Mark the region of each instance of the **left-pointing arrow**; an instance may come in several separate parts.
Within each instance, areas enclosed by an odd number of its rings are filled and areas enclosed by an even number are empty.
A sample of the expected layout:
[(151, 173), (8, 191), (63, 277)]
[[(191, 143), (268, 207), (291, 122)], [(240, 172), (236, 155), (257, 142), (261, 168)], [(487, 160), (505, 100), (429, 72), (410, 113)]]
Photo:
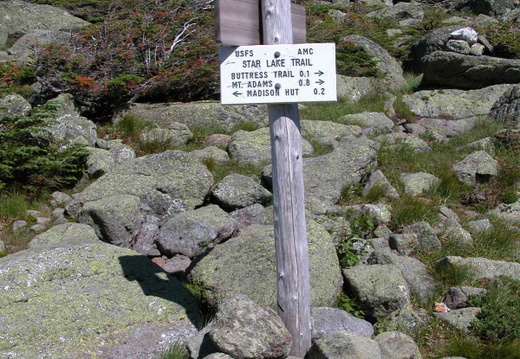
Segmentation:
[(237, 97), (240, 95), (241, 95), (243, 94), (237, 91), (236, 91), (232, 94)]

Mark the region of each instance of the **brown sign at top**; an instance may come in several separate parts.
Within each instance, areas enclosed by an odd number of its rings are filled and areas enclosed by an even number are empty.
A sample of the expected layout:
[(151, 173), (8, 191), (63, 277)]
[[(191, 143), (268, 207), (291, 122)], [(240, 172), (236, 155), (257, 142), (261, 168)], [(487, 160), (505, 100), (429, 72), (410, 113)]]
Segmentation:
[[(217, 42), (230, 46), (257, 45), (262, 43), (262, 24), (261, 17), (260, 0), (217, 0), (215, 4), (216, 24), (216, 38)], [(297, 4), (291, 4), (292, 25), (293, 35), (293, 43), (306, 43), (306, 26), (305, 7)]]

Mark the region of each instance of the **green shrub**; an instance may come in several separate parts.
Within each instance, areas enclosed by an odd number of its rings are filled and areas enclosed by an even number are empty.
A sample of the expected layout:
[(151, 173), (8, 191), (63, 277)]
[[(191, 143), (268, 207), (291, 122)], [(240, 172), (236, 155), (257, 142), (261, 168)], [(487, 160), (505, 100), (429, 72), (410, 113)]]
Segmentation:
[(472, 305), (481, 307), (481, 312), (478, 316), (478, 320), (472, 326), (472, 332), (484, 341), (504, 344), (519, 340), (520, 336), (520, 306), (520, 280), (503, 277), (500, 280), (494, 283), (483, 298), (474, 300)]
[(516, 59), (520, 57), (520, 43), (518, 40), (520, 36), (520, 29), (517, 23), (510, 21), (505, 21), (501, 20), (494, 23), (489, 24), (477, 27), (476, 30), (487, 38), (493, 45), (493, 50), (494, 56), (513, 59)]
[(141, 0), (114, 0), (107, 7), (104, 2), (100, 7), (104, 21), (80, 30), (72, 35), (72, 47), (54, 44), (47, 46), (38, 55), (35, 74), (51, 98), (56, 91), (73, 93), (84, 108), (89, 116), (108, 117), (123, 106), (132, 98), (137, 99), (160, 101), (175, 100), (180, 101), (213, 98), (216, 94), (218, 70), (218, 50), (212, 34), (213, 16), (207, 11), (194, 12), (188, 1), (182, 0), (149, 2)]
[(0, 124), (2, 131), (0, 131), (0, 188), (5, 187), (14, 189), (23, 187), (26, 192), (37, 193), (54, 189), (61, 189), (75, 184), (85, 170), (85, 162), (88, 151), (81, 146), (70, 144), (63, 146), (53, 143), (50, 138), (49, 129), (51, 122), (45, 119), (49, 114), (44, 112), (30, 116), (13, 116), (1, 119)]
[(377, 66), (378, 62), (376, 58), (368, 53), (360, 46), (356, 45), (351, 41), (344, 41), (337, 44), (336, 51), (337, 73), (343, 75), (357, 77), (382, 77), (383, 75), (379, 70)]

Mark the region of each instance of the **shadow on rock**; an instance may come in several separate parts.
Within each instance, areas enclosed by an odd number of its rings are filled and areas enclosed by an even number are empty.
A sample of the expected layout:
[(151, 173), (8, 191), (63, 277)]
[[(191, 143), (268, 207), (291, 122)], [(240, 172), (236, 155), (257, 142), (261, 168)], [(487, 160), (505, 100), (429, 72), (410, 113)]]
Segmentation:
[(200, 329), (203, 325), (202, 321), (199, 314), (199, 310), (196, 299), (192, 295), (175, 277), (164, 271), (161, 267), (150, 261), (149, 257), (143, 256), (121, 256), (119, 259), (125, 278), (130, 281), (137, 281), (141, 287), (144, 294), (148, 296), (155, 296), (175, 303), (181, 306), (185, 309), (189, 319), (196, 328)]

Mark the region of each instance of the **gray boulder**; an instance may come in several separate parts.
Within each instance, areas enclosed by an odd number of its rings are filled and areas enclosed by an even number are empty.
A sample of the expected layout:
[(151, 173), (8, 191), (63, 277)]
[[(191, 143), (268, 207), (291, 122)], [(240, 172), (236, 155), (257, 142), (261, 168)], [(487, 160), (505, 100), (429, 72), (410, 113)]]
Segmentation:
[(380, 359), (382, 358), (379, 346), (377, 342), (371, 339), (352, 332), (344, 331), (336, 331), (316, 340), (315, 341), (308, 355), (309, 359)]
[(379, 19), (384, 19), (398, 24), (402, 27), (413, 25), (424, 18), (424, 12), (421, 5), (418, 3), (399, 2), (392, 6), (384, 7), (383, 9), (372, 12), (367, 14), (367, 16)]
[[(475, 127), (476, 123), (478, 122), (478, 118), (474, 117), (459, 119), (454, 120), (452, 119), (430, 118), (422, 118), (414, 123), (423, 127), (427, 130), (429, 130), (439, 134), (445, 137), (451, 137), (460, 135), (466, 133)], [(417, 133), (418, 136), (421, 133)]]
[(392, 88), (397, 88), (406, 85), (406, 81), (403, 76), (403, 70), (397, 61), (384, 49), (376, 43), (360, 35), (350, 35), (343, 38), (343, 41), (352, 41), (354, 44), (363, 48), (365, 52), (373, 56), (378, 62), (377, 67), (379, 71), (384, 74), (388, 85)]
[(94, 228), (99, 239), (115, 245), (130, 248), (134, 238), (139, 230), (141, 224), (140, 201), (139, 197), (119, 194), (106, 197), (96, 201), (90, 201), (83, 206), (79, 214), (78, 219), (81, 223), (88, 224)]
[(90, 25), (89, 23), (79, 18), (73, 16), (62, 9), (48, 5), (42, 5), (30, 3), (22, 1), (2, 1), (0, 4), (0, 18), (2, 18), (2, 22), (0, 26), (0, 45), (3, 47), (9, 37), (22, 35), (37, 30), (56, 30), (69, 31)]
[(506, 85), (495, 85), (480, 89), (467, 91), (454, 89), (448, 90), (425, 90), (416, 92), (412, 94), (403, 96), (403, 101), (415, 115), (422, 117), (428, 117), (435, 118), (446, 117), (456, 119), (460, 119), (472, 117), (480, 115), (487, 115), (494, 104), (510, 86)]
[(357, 101), (363, 96), (367, 96), (379, 93), (387, 88), (387, 84), (385, 83), (385, 79), (383, 79), (372, 77), (353, 77), (341, 75), (337, 75), (336, 80), (337, 94), (338, 98), (343, 98), (352, 101)]
[(442, 245), (435, 232), (431, 226), (426, 222), (418, 222), (403, 228), (403, 233), (412, 233), (416, 235), (418, 240), (418, 246), (420, 250), (425, 252), (436, 251), (440, 249)]
[(302, 136), (306, 138), (310, 138), (324, 144), (332, 144), (339, 140), (345, 136), (359, 136), (363, 133), (361, 127), (354, 125), (346, 125), (330, 121), (308, 120), (302, 120)]
[(167, 151), (160, 154), (149, 155), (134, 159), (128, 159), (119, 165), (112, 171), (101, 177), (80, 193), (79, 200), (83, 204), (118, 194), (126, 194), (139, 197), (142, 203), (149, 207), (151, 212), (159, 217), (178, 213), (202, 205), (210, 187), (213, 183), (213, 178), (209, 170), (196, 159), (181, 151)]
[(483, 297), (487, 293), (487, 289), (464, 286), (459, 287), (450, 287), (447, 292), (444, 298), (444, 302), (450, 309), (454, 309), (468, 306), (468, 300), (470, 296), (477, 297)]
[(474, 307), (466, 307), (468, 308), (455, 309), (444, 313), (440, 312), (434, 312), (433, 314), (438, 318), (467, 333), (469, 333), (471, 327), (471, 323), (477, 320), (478, 313), (479, 315), (482, 309)]
[(507, 127), (513, 127), (520, 128), (520, 85), (514, 85), (516, 86), (511, 86), (508, 90), (504, 92), (500, 98), (495, 102), (491, 108), (489, 113), (489, 117), (500, 123), (505, 125)]
[(411, 337), (403, 333), (394, 331), (390, 331), (379, 334), (373, 339), (379, 344), (382, 358), (389, 359), (422, 359), (418, 346)]
[(235, 358), (254, 359), (280, 358), (288, 355), (292, 342), (291, 334), (287, 330), (279, 316), (270, 308), (264, 305), (258, 305), (244, 295), (238, 295), (224, 301), (219, 307), (209, 333), (210, 338), (218, 350)]
[(483, 219), (471, 221), (467, 223), (468, 228), (471, 233), (478, 233), (487, 231), (492, 230), (493, 226), (490, 220), (486, 218), (487, 219)]
[(371, 338), (374, 332), (374, 329), (371, 323), (365, 320), (358, 318), (347, 312), (339, 308), (323, 307), (311, 307), (312, 331), (312, 338), (315, 340), (325, 336), (336, 331), (346, 331), (358, 334), (368, 338)]
[(494, 16), (498, 16), (503, 15), (518, 7), (518, 3), (514, 0), (457, 0), (450, 4), (450, 6), (452, 9), (457, 11), (472, 12), (476, 14), (484, 14)]
[(109, 172), (115, 167), (115, 162), (113, 157), (109, 151), (104, 149), (96, 148), (90, 148), (89, 153), (86, 164), (87, 166), (86, 173), (90, 179), (96, 179)]
[(109, 245), (96, 240), (94, 231), (83, 225), (70, 224), (53, 227), (52, 234), (46, 232), (40, 235), (28, 250), (16, 253), (0, 259), (0, 315), (3, 333), (0, 339), (0, 357), (41, 358), (127, 358), (132, 359), (157, 357), (161, 348), (170, 342), (180, 341), (196, 332), (195, 326), (201, 323), (193, 296), (174, 278), (168, 276), (148, 259), (130, 250)]
[(402, 275), (400, 270), (392, 265), (359, 265), (343, 270), (346, 285), (360, 302), (371, 319), (376, 321), (397, 313), (410, 304), (410, 297), (408, 285)]
[(509, 222), (520, 224), (520, 200), (519, 200), (511, 204), (501, 204), (494, 209), (488, 212), (489, 214), (500, 218), (505, 220)]
[(249, 206), (255, 204), (255, 203), (264, 204), (272, 198), (272, 194), (262, 186), (256, 182), (250, 177), (238, 174), (232, 174), (227, 176), (215, 185), (211, 191), (211, 198), (212, 202), (217, 204), (225, 210), (231, 211)]
[(424, 57), (424, 71), (421, 86), (428, 87), (449, 87), (461, 89), (478, 89), (492, 85), (503, 84), (512, 84), (520, 82), (520, 60), (499, 58), (487, 56), (478, 56), (466, 55), (453, 52), (442, 51), (438, 51)]
[(26, 116), (32, 108), (31, 104), (20, 95), (18, 94), (10, 94), (0, 99), (0, 119), (13, 115), (17, 115)]
[(412, 196), (418, 196), (428, 191), (433, 189), (440, 184), (440, 179), (430, 174), (423, 172), (416, 173), (402, 173), (400, 177), (404, 185), (405, 194), (406, 193)]
[[(231, 158), (241, 163), (249, 163), (255, 165), (265, 165), (271, 162), (271, 144), (269, 130), (268, 126), (254, 131), (249, 131), (239, 130), (233, 134), (228, 145), (228, 152)], [(303, 154), (310, 154), (313, 150), (311, 145), (304, 139), (302, 139), (302, 146)]]
[(340, 118), (341, 121), (358, 125), (364, 129), (363, 132), (369, 134), (375, 134), (388, 133), (392, 132), (394, 126), (394, 122), (389, 118), (385, 114), (376, 112), (362, 112), (364, 113), (346, 115)]
[(420, 302), (427, 303), (435, 293), (436, 285), (434, 278), (429, 274), (426, 266), (416, 258), (396, 254), (395, 252), (388, 249), (376, 249), (371, 257), (371, 261), (383, 265), (391, 265), (399, 269), (403, 277), (406, 281), (411, 291)]
[(267, 106), (263, 105), (227, 106), (222, 106), (220, 103), (211, 101), (199, 101), (201, 102), (181, 103), (166, 103), (154, 104), (132, 103), (128, 109), (117, 116), (114, 120), (114, 124), (118, 123), (127, 115), (132, 115), (146, 120), (151, 123), (166, 129), (171, 122), (178, 122), (187, 125), (192, 131), (196, 128), (205, 128), (212, 127), (222, 130), (230, 131), (242, 124), (251, 123), (258, 127), (263, 127), (268, 126)]
[(411, 48), (411, 55), (412, 61), (411, 65), (414, 71), (421, 74), (424, 70), (424, 66), (423, 57), (436, 51), (442, 51), (446, 50), (446, 44), (450, 38), (452, 32), (464, 27), (464, 25), (452, 25), (444, 27), (437, 28), (415, 43)]
[(46, 30), (41, 30), (35, 30), (24, 35), (19, 39), (8, 49), (8, 53), (14, 57), (17, 61), (24, 62), (34, 61), (39, 56), (39, 52), (43, 50), (45, 46), (54, 43), (65, 45), (71, 45), (71, 33), (68, 31)]
[[(204, 294), (210, 304), (214, 306), (226, 298), (242, 292), (259, 304), (267, 305), (276, 308), (276, 275), (274, 236), (273, 226), (251, 225), (243, 230), (239, 235), (217, 246), (194, 266), (189, 276), (192, 282), (200, 284), (207, 289)], [(319, 225), (311, 221), (307, 221), (307, 230), (309, 257), (311, 292), (311, 302), (313, 306), (328, 306), (334, 304), (341, 290), (342, 282), (341, 274), (335, 248), (329, 234)]]
[(273, 207), (268, 207), (266, 208), (260, 204), (257, 203), (247, 207), (236, 210), (230, 213), (230, 216), (235, 220), (237, 224), (237, 228), (238, 232), (253, 224), (265, 225), (269, 224), (274, 226), (274, 218)]
[(476, 186), (482, 183), (486, 183), (488, 182), (498, 175), (498, 162), (485, 151), (476, 151), (466, 157), (462, 160), (454, 164), (452, 167), (458, 179), (462, 182), (472, 186)]
[(218, 164), (229, 162), (230, 158), (227, 152), (221, 149), (214, 146), (209, 146), (199, 150), (190, 151), (190, 155), (193, 157), (204, 163), (208, 163), (205, 161), (209, 161)]
[(186, 125), (181, 123), (175, 122), (169, 122), (167, 128), (155, 128), (141, 134), (140, 138), (143, 143), (166, 143), (172, 146), (182, 146), (187, 144), (187, 142), (193, 139), (193, 134)]
[(386, 197), (393, 198), (399, 198), (399, 194), (397, 190), (392, 185), (380, 170), (377, 170), (371, 174), (363, 190), (362, 195), (367, 196), (373, 188), (382, 188), (384, 191)]
[(170, 219), (162, 226), (154, 237), (154, 241), (161, 253), (169, 257), (177, 254), (181, 254), (189, 257), (193, 257), (201, 253), (207, 248), (226, 240), (233, 235), (236, 229), (236, 223), (230, 216), (216, 205), (210, 205), (198, 209), (185, 212), (177, 215)]
[(305, 158), (303, 162), (304, 180), (304, 186), (306, 201), (306, 207), (316, 213), (324, 213), (339, 201), (343, 187), (350, 186), (359, 183), (376, 169), (376, 155), (375, 144), (371, 141), (364, 137), (359, 138), (345, 137), (339, 142), (331, 153), (322, 156), (311, 158)]
[(500, 276), (506, 276), (512, 278), (520, 278), (520, 263), (514, 262), (509, 262), (484, 258), (465, 258), (457, 256), (447, 256), (436, 262), (436, 266), (444, 270), (450, 267), (466, 267), (470, 269), (473, 279), (490, 278), (496, 278)]

